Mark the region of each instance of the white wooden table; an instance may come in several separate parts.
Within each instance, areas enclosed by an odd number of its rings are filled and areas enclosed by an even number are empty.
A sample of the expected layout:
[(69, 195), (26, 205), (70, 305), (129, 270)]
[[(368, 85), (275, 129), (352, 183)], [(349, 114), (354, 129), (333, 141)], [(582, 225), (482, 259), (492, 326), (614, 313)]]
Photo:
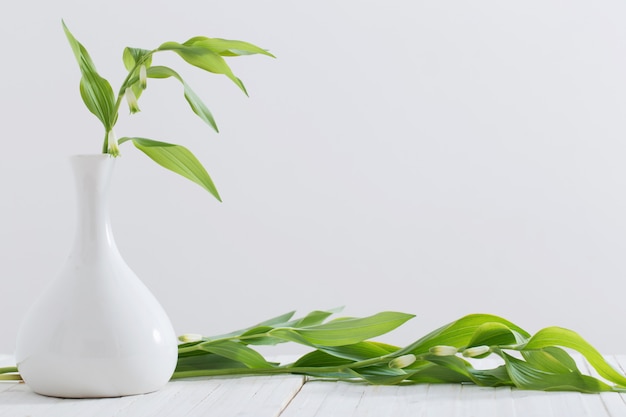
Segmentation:
[[(371, 386), (355, 383), (308, 380), (300, 376), (283, 376), (193, 379), (172, 381), (162, 390), (150, 394), (110, 399), (57, 399), (34, 394), (25, 384), (10, 382), (0, 383), (0, 417), (171, 417), (213, 416), (262, 417), (278, 416), (285, 417), (354, 417), (361, 416), (384, 417), (422, 416), (445, 417), (540, 417), (558, 416), (569, 417), (619, 417), (626, 416), (626, 394), (611, 393), (591, 394), (556, 392), (525, 391), (507, 388), (485, 388), (468, 385)], [(623, 368), (626, 364), (626, 356), (609, 356), (608, 360)]]

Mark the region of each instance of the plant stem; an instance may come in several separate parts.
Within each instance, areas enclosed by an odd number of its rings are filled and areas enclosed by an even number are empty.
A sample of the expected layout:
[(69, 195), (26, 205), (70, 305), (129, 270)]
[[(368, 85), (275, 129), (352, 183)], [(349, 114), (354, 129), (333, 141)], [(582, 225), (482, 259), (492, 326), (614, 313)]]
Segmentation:
[(128, 74), (121, 85), (120, 90), (117, 97), (114, 110), (116, 115), (119, 110), (121, 103), (123, 95), (124, 96), (126, 88), (128, 88), (127, 84), (130, 79), (137, 69), (150, 57), (159, 50), (154, 49), (140, 58), (135, 65)]
[(20, 381), (18, 380), (22, 380), (21, 376), (17, 373), (18, 371), (17, 367), (3, 367), (1, 368), (0, 369), (0, 381), (15, 380)]
[(105, 135), (103, 143), (102, 152), (104, 154), (108, 153), (108, 131), (107, 133), (105, 128)]
[(245, 336), (237, 335), (233, 336), (214, 339), (207, 340), (194, 344), (194, 345), (178, 349), (179, 354), (183, 353), (188, 353), (198, 351), (203, 351), (200, 345), (216, 343), (226, 341), (242, 341), (259, 338), (267, 337), (271, 337), (270, 331), (264, 333), (259, 333), (251, 335)]
[(186, 371), (180, 371), (173, 374), (172, 379), (187, 378), (192, 377), (238, 375), (265, 375), (288, 374), (326, 373), (330, 373), (341, 372), (341, 368), (335, 367), (296, 367), (292, 368), (284, 367), (278, 367), (276, 368), (241, 368), (219, 369), (213, 369)]
[[(130, 80), (138, 68), (150, 57), (159, 50), (155, 49), (140, 58), (132, 69), (128, 73), (128, 74), (122, 83), (119, 91), (117, 97), (114, 108), (114, 115), (118, 114), (121, 103), (127, 87), (128, 88), (127, 84)], [(108, 153), (108, 132), (109, 131), (105, 132), (105, 137), (102, 149), (102, 153)], [(113, 124), (114, 125), (117, 118), (115, 116)], [(111, 125), (111, 130), (113, 127)]]
[(244, 375), (263, 375), (286, 374), (309, 374), (332, 373), (345, 373), (351, 369), (387, 362), (389, 358), (379, 357), (340, 366), (314, 367), (290, 367), (289, 365), (272, 368), (241, 368), (219, 369), (209, 369), (186, 371), (180, 371), (173, 374), (172, 379), (206, 376)]
[(0, 374), (0, 381), (21, 381), (23, 380), (19, 374)]

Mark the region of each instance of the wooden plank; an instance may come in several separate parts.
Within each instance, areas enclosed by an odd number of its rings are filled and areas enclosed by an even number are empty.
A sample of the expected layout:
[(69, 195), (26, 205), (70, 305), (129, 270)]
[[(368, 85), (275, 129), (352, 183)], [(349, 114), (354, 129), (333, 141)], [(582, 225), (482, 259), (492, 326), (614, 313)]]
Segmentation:
[[(487, 417), (497, 417), (514, 416), (514, 408), (511, 396), (511, 390), (507, 387), (496, 388), (484, 387), (480, 387), (472, 385), (462, 385), (462, 388), (457, 407), (460, 411), (460, 415), (465, 415)], [(456, 414), (459, 415), (459, 410)]]
[(280, 417), (290, 417), (294, 416), (301, 417), (328, 416), (339, 417), (352, 416), (354, 411), (358, 406), (364, 393), (365, 385), (356, 383), (347, 383), (328, 381), (313, 380), (306, 383), (299, 393), (292, 401)]
[(503, 406), (496, 400), (496, 389), (454, 384), (425, 384), (406, 386), (371, 386), (359, 383), (353, 383), (318, 381), (311, 381), (305, 385), (286, 410), (281, 417), (389, 417), (394, 416), (429, 417), (468, 416), (472, 415), (506, 417), (514, 414), (498, 414), (498, 412), (507, 408), (511, 410), (511, 398), (502, 400)]
[(14, 384), (11, 388), (0, 393), (0, 416), (5, 417), (29, 417), (37, 415), (56, 415), (53, 413), (47, 414), (51, 409), (63, 400), (38, 395), (34, 394), (25, 384)]
[(425, 410), (424, 416), (431, 417), (443, 417), (454, 416), (457, 409), (463, 387), (459, 384), (431, 384), (427, 392), (427, 396), (424, 402)]
[[(619, 417), (626, 416), (626, 404), (624, 401), (624, 394), (614, 393), (610, 393), (591, 394), (584, 397), (584, 405), (591, 415)], [(602, 379), (592, 366), (579, 354), (571, 354), (581, 371), (597, 378)], [(619, 363), (616, 358), (606, 354), (607, 361), (619, 370)]]
[[(619, 417), (626, 416), (626, 394), (610, 393), (602, 393), (600, 395), (604, 405), (611, 417)], [(623, 373), (626, 368), (626, 360), (624, 360), (624, 356), (604, 356), (610, 364)], [(590, 365), (586, 364), (589, 371), (593, 376), (600, 377), (597, 373)]]
[[(371, 417), (403, 416), (420, 417), (444, 417), (471, 416), (492, 417), (600, 417), (609, 416), (599, 394), (582, 394), (575, 392), (550, 392), (518, 390), (507, 387), (490, 388), (471, 385), (445, 384), (402, 386), (372, 386), (356, 383), (313, 381), (306, 384), (285, 411), (281, 417)], [(619, 394), (613, 394), (615, 398), (621, 398)], [(615, 416), (622, 416), (626, 414), (615, 414)]]
[[(270, 377), (249, 377), (220, 379), (220, 385), (213, 393), (197, 404), (189, 414), (185, 414), (186, 417), (205, 416), (211, 415), (218, 416), (257, 417), (275, 417), (279, 416), (300, 390), (304, 383), (304, 378), (300, 376), (272, 376)], [(177, 412), (167, 416), (178, 415)]]
[(236, 416), (277, 417), (302, 387), (304, 378), (299, 376), (273, 376), (269, 377), (221, 378), (173, 381), (157, 392), (143, 395), (103, 399), (59, 399), (37, 395), (23, 384), (14, 384), (13, 388), (0, 393), (0, 416), (15, 417), (132, 417), (144, 416), (159, 417), (184, 416), (188, 417), (213, 415), (223, 417)]

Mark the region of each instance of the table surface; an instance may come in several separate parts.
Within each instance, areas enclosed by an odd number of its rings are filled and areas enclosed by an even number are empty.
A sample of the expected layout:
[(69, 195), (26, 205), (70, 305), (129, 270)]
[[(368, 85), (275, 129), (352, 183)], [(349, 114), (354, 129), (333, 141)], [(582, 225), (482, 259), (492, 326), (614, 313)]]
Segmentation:
[[(191, 379), (173, 381), (157, 392), (143, 395), (106, 399), (60, 399), (36, 395), (24, 383), (0, 382), (0, 417), (113, 417), (167, 417), (217, 416), (258, 417), (326, 417), (335, 416), (348, 417), (367, 416), (380, 417), (425, 416), (448, 417), (531, 417), (626, 416), (626, 394), (613, 393), (585, 394), (570, 392), (549, 392), (517, 390), (508, 387), (488, 388), (470, 385), (430, 384), (403, 386), (373, 386), (357, 383), (322, 381), (294, 375), (281, 376)], [(626, 355), (606, 356), (613, 365), (623, 370), (626, 366)]]

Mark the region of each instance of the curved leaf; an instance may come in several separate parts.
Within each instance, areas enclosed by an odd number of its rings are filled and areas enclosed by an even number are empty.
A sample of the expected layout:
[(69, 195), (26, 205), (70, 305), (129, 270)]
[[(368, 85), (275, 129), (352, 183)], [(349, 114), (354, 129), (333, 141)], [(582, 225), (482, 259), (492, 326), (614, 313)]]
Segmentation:
[(118, 141), (122, 143), (126, 141), (131, 140), (135, 146), (158, 164), (191, 180), (207, 190), (217, 199), (221, 201), (219, 194), (209, 175), (202, 165), (192, 153), (186, 148), (180, 145), (156, 141), (144, 138), (123, 138)]
[(204, 351), (198, 351), (200, 354), (182, 357), (179, 356), (175, 372), (195, 371), (205, 369), (211, 370), (220, 369), (247, 368), (242, 362)]
[(267, 362), (261, 354), (250, 348), (237, 342), (225, 341), (220, 341), (216, 342), (205, 342), (199, 345), (199, 348), (205, 351), (239, 362), (252, 369), (265, 368), (269, 368), (273, 367), (271, 363)]
[(206, 48), (195, 46), (188, 46), (174, 42), (165, 42), (157, 50), (164, 51), (172, 51), (176, 53), (183, 59), (190, 64), (209, 72), (226, 75), (232, 81), (248, 96), (247, 92), (241, 80), (236, 77), (224, 59), (218, 54)]
[[(152, 59), (152, 51), (136, 48), (126, 47), (123, 52), (123, 62), (126, 69), (129, 72), (136, 68), (136, 66), (140, 61), (147, 68), (151, 67)], [(144, 90), (141, 85), (138, 73), (136, 69), (134, 76), (129, 80), (127, 85), (123, 85), (121, 88), (125, 90), (128, 86), (131, 89), (136, 99), (139, 99)]]
[(95, 115), (103, 124), (106, 131), (110, 131), (115, 123), (117, 113), (115, 109), (115, 95), (111, 86), (108, 81), (99, 75), (92, 60), (87, 51), (81, 43), (77, 41), (67, 27), (64, 22), (62, 22), (65, 33), (79, 66), (82, 75), (80, 83), (80, 93), (83, 100), (89, 111)]
[[(329, 346), (327, 347), (350, 345), (384, 334), (398, 327), (415, 316), (413, 315), (395, 312), (383, 312), (372, 316), (363, 318), (349, 318), (336, 320), (320, 325), (308, 327), (289, 329), (277, 329), (270, 332), (270, 335), (282, 337), (281, 330), (287, 330), (296, 334), (311, 344)], [(288, 337), (294, 337), (291, 335), (285, 335)]]
[(600, 376), (623, 387), (626, 387), (626, 377), (609, 365), (601, 354), (591, 345), (578, 334), (570, 330), (558, 327), (550, 327), (538, 331), (528, 342), (523, 348), (523, 350), (531, 350), (544, 348), (552, 346), (559, 346), (576, 350), (583, 355), (596, 370)]
[(351, 345), (335, 346), (316, 346), (319, 350), (339, 358), (349, 359), (355, 361), (360, 361), (389, 355), (399, 350), (398, 347), (374, 341), (363, 341)]
[(214, 52), (222, 56), (236, 56), (256, 54), (260, 54), (275, 58), (275, 56), (266, 50), (247, 42), (235, 40), (229, 40), (218, 38), (210, 38), (201, 36), (197, 36), (190, 39), (182, 44), (186, 46), (196, 46), (205, 48)]
[(580, 372), (574, 371), (563, 373), (555, 373), (542, 370), (503, 352), (502, 356), (511, 379), (517, 387), (525, 389), (538, 390), (581, 391), (579, 392), (593, 392), (612, 391), (611, 387), (601, 381), (589, 376), (580, 374)]
[(139, 61), (143, 59), (143, 63), (146, 67), (150, 67), (152, 62), (152, 51), (147, 50), (139, 48), (126, 47), (123, 52), (123, 62), (125, 67), (127, 71), (133, 70)]
[(219, 131), (215, 121), (210, 111), (202, 101), (176, 71), (168, 67), (162, 66), (149, 67), (147, 71), (147, 76), (150, 78), (156, 78), (160, 79), (173, 77), (180, 81), (184, 88), (184, 95), (193, 112), (209, 125), (217, 132)]
[(530, 337), (529, 333), (523, 329), (509, 321), (495, 315), (483, 314), (472, 314), (461, 318), (453, 322), (441, 327), (421, 338), (415, 342), (402, 349), (398, 354), (403, 354), (412, 353), (417, 355), (428, 352), (431, 347), (442, 345), (452, 346), (460, 348), (467, 346), (470, 342), (474, 334), (480, 327), (486, 323), (500, 323), (519, 334), (521, 338), (525, 339)]
[(561, 373), (573, 371), (579, 371), (578, 367), (575, 361), (567, 352), (560, 348), (556, 347), (548, 347), (538, 350), (522, 350), (521, 353), (526, 362), (535, 368), (555, 373)]
[(354, 369), (349, 369), (353, 376), (362, 379), (370, 384), (383, 385), (393, 385), (401, 383), (409, 377), (413, 372), (408, 373), (401, 369), (394, 369), (387, 366), (375, 366), (371, 367)]
[(520, 335), (503, 323), (495, 322), (486, 322), (488, 323), (481, 324), (474, 332), (471, 339), (466, 347), (472, 347), (484, 345), (488, 346), (509, 345), (521, 342)]
[(353, 363), (353, 360), (338, 357), (319, 350), (314, 350), (302, 356), (295, 362), (290, 367), (321, 367), (338, 366), (342, 366)]

